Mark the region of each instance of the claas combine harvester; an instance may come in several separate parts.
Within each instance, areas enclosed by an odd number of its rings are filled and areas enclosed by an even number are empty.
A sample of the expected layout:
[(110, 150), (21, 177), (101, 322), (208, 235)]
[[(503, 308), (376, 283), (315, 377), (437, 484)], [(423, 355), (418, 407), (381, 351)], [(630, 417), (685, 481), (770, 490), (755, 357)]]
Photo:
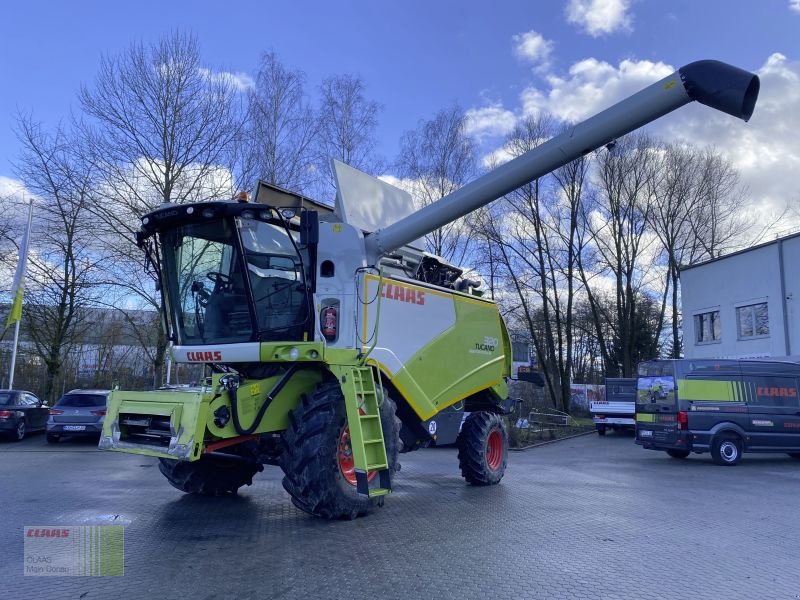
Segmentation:
[(436, 444), (457, 443), (461, 474), (472, 485), (498, 484), (507, 466), (508, 440), (502, 416), (507, 407), (511, 360), (509, 335), (495, 304), (481, 295), (480, 285), (459, 268), (419, 249), (423, 236), (693, 100), (747, 121), (752, 114), (760, 87), (757, 76), (718, 61), (699, 61), (685, 67), (423, 209), (414, 211), (409, 194), (336, 162), (337, 196), (334, 209), (261, 183), (253, 202), (227, 201), (164, 205), (143, 217), (137, 241), (158, 278), (165, 308), (163, 316), (176, 362), (205, 364), (205, 376), (199, 387), (141, 392), (116, 390), (110, 395), (100, 448), (156, 457), (168, 482), (183, 492), (212, 495), (234, 494), (268, 464), (282, 468), (284, 487), (298, 508), (325, 518), (354, 518), (383, 503), (399, 465), (397, 454)]

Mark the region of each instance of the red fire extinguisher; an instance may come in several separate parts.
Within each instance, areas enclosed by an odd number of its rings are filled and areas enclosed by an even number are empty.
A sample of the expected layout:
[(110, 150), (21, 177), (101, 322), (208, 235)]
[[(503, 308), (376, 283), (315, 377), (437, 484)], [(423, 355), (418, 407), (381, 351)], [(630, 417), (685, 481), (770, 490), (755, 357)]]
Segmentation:
[(337, 309), (333, 306), (326, 306), (321, 312), (321, 331), (323, 335), (327, 340), (332, 341), (336, 339), (337, 335), (337, 324), (338, 320)]

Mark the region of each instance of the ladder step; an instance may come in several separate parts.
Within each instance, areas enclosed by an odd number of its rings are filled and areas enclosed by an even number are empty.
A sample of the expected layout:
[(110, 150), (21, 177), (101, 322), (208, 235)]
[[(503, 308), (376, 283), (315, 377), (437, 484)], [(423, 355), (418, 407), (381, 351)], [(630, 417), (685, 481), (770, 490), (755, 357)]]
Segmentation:
[(383, 444), (383, 439), (368, 439), (363, 441), (366, 444), (374, 444), (378, 443)]
[(388, 468), (389, 467), (385, 463), (381, 464), (375, 463), (377, 464), (368, 464), (367, 467), (368, 471), (379, 470), (383, 470)]
[(385, 488), (375, 488), (369, 490), (369, 496), (370, 498), (388, 495), (390, 492), (390, 490)]
[(366, 414), (364, 415), (359, 415), (359, 417), (361, 420), (370, 419), (375, 419), (379, 418), (379, 415), (376, 415)]

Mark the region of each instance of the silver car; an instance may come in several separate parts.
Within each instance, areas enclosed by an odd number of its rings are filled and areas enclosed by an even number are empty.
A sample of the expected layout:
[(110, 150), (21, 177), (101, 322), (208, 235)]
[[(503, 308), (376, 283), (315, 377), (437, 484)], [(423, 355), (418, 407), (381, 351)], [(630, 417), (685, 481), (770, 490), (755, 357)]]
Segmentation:
[(64, 394), (59, 400), (49, 411), (49, 417), (47, 422), (46, 437), (48, 443), (57, 443), (62, 437), (89, 435), (99, 437), (102, 431), (103, 421), (106, 414), (106, 404), (110, 390), (91, 390), (77, 389)]

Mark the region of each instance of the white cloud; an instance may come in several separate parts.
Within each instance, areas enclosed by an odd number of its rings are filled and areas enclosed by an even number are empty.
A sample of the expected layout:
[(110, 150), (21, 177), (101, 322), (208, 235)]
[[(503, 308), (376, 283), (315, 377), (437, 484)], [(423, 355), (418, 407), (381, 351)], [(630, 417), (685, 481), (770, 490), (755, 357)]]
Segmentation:
[(29, 192), (27, 192), (22, 181), (4, 176), (0, 175), (0, 199), (12, 199), (20, 201), (27, 195), (30, 196)]
[(789, 7), (792, 11), (800, 13), (800, 0), (789, 0)]
[[(726, 115), (698, 105), (686, 107), (664, 122), (661, 128), (666, 139), (678, 139), (701, 145), (710, 145), (732, 163), (749, 189), (758, 213), (773, 214), (785, 206), (796, 207), (800, 198), (800, 184), (796, 176), (800, 169), (800, 140), (796, 134), (800, 129), (800, 62), (792, 61), (782, 54), (773, 53), (757, 71), (761, 84), (759, 98), (752, 118), (748, 124), (741, 123)], [(796, 213), (790, 221), (782, 220), (780, 227), (797, 226)]]
[[(800, 63), (776, 52), (771, 55), (757, 71), (761, 81), (760, 95), (751, 121), (745, 124), (727, 115), (693, 103), (651, 124), (649, 130), (666, 141), (689, 143), (699, 147), (711, 146), (737, 169), (752, 201), (753, 220), (760, 225), (767, 224), (787, 206), (794, 209), (774, 230), (784, 232), (800, 225), (800, 185), (796, 176), (800, 169), (800, 140), (794, 133), (800, 130)], [(524, 115), (536, 115), (542, 112), (549, 112), (562, 121), (575, 122), (589, 117), (673, 72), (675, 67), (661, 62), (626, 60), (615, 66), (592, 57), (575, 63), (566, 75), (547, 77), (547, 86), (527, 88), (521, 95)], [(502, 156), (502, 148), (494, 152)]]
[(206, 68), (199, 68), (198, 71), (204, 77), (213, 82), (224, 82), (229, 84), (235, 89), (240, 92), (245, 92), (255, 87), (255, 80), (249, 75), (243, 72), (213, 71)]
[(523, 114), (534, 116), (546, 111), (562, 121), (573, 122), (581, 120), (602, 110), (648, 85), (674, 72), (674, 68), (662, 62), (624, 60), (616, 67), (595, 58), (588, 58), (572, 64), (566, 77), (551, 75), (546, 78), (550, 90), (543, 91), (535, 87), (528, 87), (522, 94)]
[(512, 131), (516, 123), (516, 117), (512, 112), (503, 108), (501, 104), (497, 103), (480, 108), (474, 108), (466, 111), (465, 133), (478, 139), (479, 141), (487, 137), (501, 136), (506, 135)]
[(566, 15), (568, 22), (577, 25), (590, 35), (596, 37), (618, 31), (631, 31), (632, 19), (628, 12), (631, 4), (631, 0), (570, 0), (566, 9)]
[(514, 35), (512, 39), (515, 54), (521, 59), (536, 65), (545, 66), (549, 63), (549, 59), (553, 48), (553, 42), (544, 38), (541, 34), (533, 30), (523, 33)]
[(516, 156), (514, 154), (507, 146), (503, 146), (492, 151), (481, 158), (481, 164), (483, 168), (488, 169), (496, 168), (498, 166), (507, 162)]

